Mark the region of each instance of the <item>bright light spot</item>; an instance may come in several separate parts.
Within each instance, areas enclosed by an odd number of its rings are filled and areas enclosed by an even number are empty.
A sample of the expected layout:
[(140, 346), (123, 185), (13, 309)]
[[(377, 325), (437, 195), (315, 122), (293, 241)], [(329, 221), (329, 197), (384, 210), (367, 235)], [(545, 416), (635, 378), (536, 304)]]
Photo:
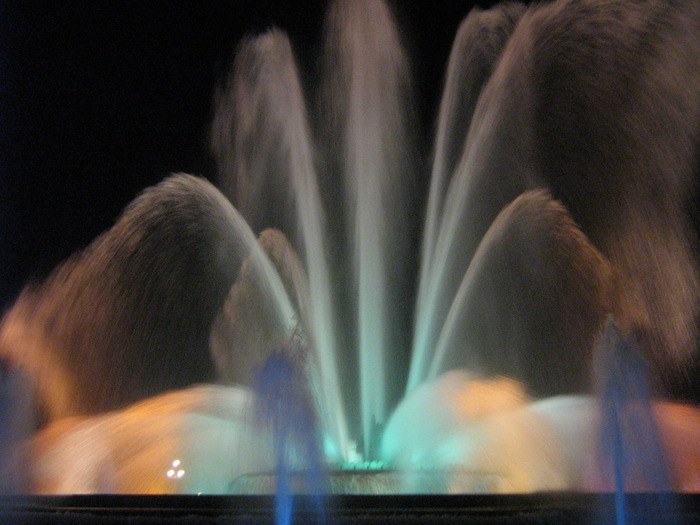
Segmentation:
[(174, 470), (181, 465), (181, 460), (177, 459), (172, 462), (172, 468), (167, 473), (167, 477), (172, 478), (181, 479), (185, 474), (185, 470), (183, 469)]

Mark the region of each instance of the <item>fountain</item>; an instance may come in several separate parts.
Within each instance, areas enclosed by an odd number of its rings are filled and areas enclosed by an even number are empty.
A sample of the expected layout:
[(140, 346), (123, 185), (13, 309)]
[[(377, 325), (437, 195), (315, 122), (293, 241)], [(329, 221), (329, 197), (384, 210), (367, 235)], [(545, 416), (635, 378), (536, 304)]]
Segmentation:
[[(341, 459), (348, 461), (346, 428), (361, 438), (363, 455), (379, 461), (376, 432), (387, 424), (391, 406), (422, 384), (451, 369), (466, 367), (485, 375), (503, 374), (523, 382), (534, 397), (592, 392), (592, 351), (606, 314), (613, 312), (621, 325), (644, 341), (657, 378), (673, 369), (694, 342), (697, 278), (679, 206), (690, 182), (682, 176), (672, 182), (673, 194), (638, 214), (640, 189), (615, 170), (638, 169), (641, 139), (625, 129), (641, 126), (625, 114), (611, 119), (599, 129), (572, 125), (593, 147), (616, 131), (617, 158), (601, 148), (601, 166), (581, 156), (574, 135), (567, 144), (545, 125), (553, 118), (570, 119), (563, 109), (543, 106), (544, 98), (559, 99), (558, 61), (533, 81), (528, 72), (540, 67), (533, 57), (543, 26), (558, 32), (556, 20), (567, 17), (565, 4), (525, 13), (523, 6), (507, 5), (466, 18), (455, 41), (438, 123), (419, 277), (409, 257), (420, 204), (411, 190), (416, 178), (408, 66), (389, 11), (382, 2), (334, 2), (327, 18), (326, 45), (315, 120), (309, 118), (288, 40), (277, 30), (243, 42), (231, 74), (219, 95), (212, 139), (223, 187), (230, 199), (259, 225), (280, 227), (299, 249), (310, 279), (309, 335), (322, 369), (324, 414), (330, 414)], [(641, 246), (657, 246), (661, 217), (673, 217), (663, 228), (673, 248), (656, 252), (663, 269), (637, 253)], [(602, 166), (612, 170), (605, 182), (595, 178), (590, 189), (576, 193), (585, 171), (600, 179)], [(609, 83), (611, 105), (617, 98), (615, 74), (603, 69), (597, 73)], [(598, 228), (600, 209), (615, 217), (616, 227)], [(666, 169), (642, 168), (650, 180), (666, 180)], [(648, 318), (678, 319), (675, 327), (650, 326)], [(643, 75), (638, 81), (645, 93), (656, 93), (655, 81)], [(593, 3), (589, 16), (603, 24), (608, 14)], [(270, 194), (287, 205), (266, 214)], [(556, 32), (565, 46), (581, 37)], [(614, 193), (626, 210), (624, 217), (609, 197)], [(584, 88), (575, 102), (590, 105)], [(566, 208), (541, 188), (560, 194)], [(337, 367), (345, 372), (340, 379), (326, 370)], [(550, 154), (546, 145), (560, 143), (560, 151)], [(404, 337), (412, 323), (412, 338)]]
[[(289, 40), (279, 29), (242, 41), (230, 75), (217, 93), (211, 145), (219, 167), (219, 190), (201, 178), (174, 174), (133, 201), (113, 228), (54, 272), (44, 284), (27, 288), (0, 324), (1, 355), (31, 376), (48, 425), (31, 442), (28, 471), (36, 493), (224, 493), (277, 484), (286, 498), (300, 472), (311, 472), (301, 484), (322, 493), (324, 469), (375, 467), (351, 480), (356, 492), (368, 492), (363, 477), (392, 492), (527, 493), (546, 490), (630, 490), (594, 469), (595, 459), (623, 446), (595, 434), (627, 408), (603, 411), (595, 400), (594, 363), (636, 339), (658, 398), (669, 395), (696, 345), (699, 280), (685, 208), (696, 170), (700, 12), (692, 0), (669, 7), (564, 0), (530, 9), (511, 4), (472, 13), (461, 26), (453, 48), (438, 119), (427, 203), (421, 196), (409, 64), (390, 10), (382, 0), (335, 0), (329, 9), (321, 80), (314, 106), (304, 93)], [(700, 413), (695, 407), (644, 398), (645, 425), (660, 432), (651, 449), (669, 456), (657, 466), (649, 490), (697, 491), (700, 448), (681, 444), (698, 440)], [(610, 313), (619, 327), (606, 329), (604, 351), (596, 346)], [(277, 519), (287, 523), (290, 512), (281, 504)], [(639, 459), (650, 449), (645, 445), (628, 456)], [(610, 365), (623, 379), (629, 367)]]

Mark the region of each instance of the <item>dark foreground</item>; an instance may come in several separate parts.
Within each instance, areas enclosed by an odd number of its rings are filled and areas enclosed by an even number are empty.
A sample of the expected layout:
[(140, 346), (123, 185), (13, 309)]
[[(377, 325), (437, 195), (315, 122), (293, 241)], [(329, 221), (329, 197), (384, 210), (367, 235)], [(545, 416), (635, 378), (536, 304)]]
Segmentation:
[[(614, 523), (614, 498), (610, 495), (550, 494), (502, 496), (498, 495), (414, 496), (353, 496), (331, 497), (326, 500), (326, 520), (318, 516), (315, 502), (307, 497), (296, 498), (293, 523), (382, 524), (463, 524), (584, 524)], [(3, 525), (56, 524), (109, 524), (152, 525), (169, 523), (182, 524), (265, 524), (274, 522), (274, 498), (267, 496), (111, 496), (84, 496), (44, 497), (20, 496), (0, 498), (0, 521)], [(665, 495), (649, 494), (627, 495), (628, 523), (663, 523), (688, 524), (700, 522), (700, 494)]]

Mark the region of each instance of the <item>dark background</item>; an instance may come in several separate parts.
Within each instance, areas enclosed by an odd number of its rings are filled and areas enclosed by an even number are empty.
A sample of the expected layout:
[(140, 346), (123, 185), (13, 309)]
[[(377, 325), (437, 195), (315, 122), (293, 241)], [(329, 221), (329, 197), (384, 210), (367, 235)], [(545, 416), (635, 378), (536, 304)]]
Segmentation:
[[(12, 0), (0, 4), (0, 308), (8, 307), (26, 282), (43, 279), (52, 268), (111, 226), (121, 210), (142, 189), (155, 183), (171, 172), (182, 171), (214, 178), (214, 167), (208, 153), (207, 138), (215, 86), (226, 73), (237, 43), (246, 32), (261, 32), (273, 26), (287, 30), (308, 86), (314, 76), (321, 39), (326, 0), (287, 1), (243, 0), (224, 2), (193, 2), (150, 0), (146, 2), (59, 2), (48, 8), (41, 2)], [(424, 142), (427, 146), (451, 43), (459, 24), (475, 2), (463, 0), (398, 0), (393, 3), (413, 65), (424, 128)], [(493, 2), (479, 2), (484, 7)]]

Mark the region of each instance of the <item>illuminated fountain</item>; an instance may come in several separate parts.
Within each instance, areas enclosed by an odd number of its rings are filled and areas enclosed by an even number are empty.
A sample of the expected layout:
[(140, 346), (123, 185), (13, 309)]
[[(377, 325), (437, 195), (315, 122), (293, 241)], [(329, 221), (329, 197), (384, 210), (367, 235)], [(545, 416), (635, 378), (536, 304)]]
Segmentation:
[[(218, 94), (211, 142), (220, 168), (220, 187), (236, 209), (210, 184), (191, 176), (175, 175), (142, 195), (128, 208), (116, 226), (39, 287), (26, 290), (3, 321), (0, 348), (35, 378), (49, 421), (58, 421), (33, 440), (40, 491), (228, 492), (238, 476), (275, 470), (275, 431), (265, 435), (252, 419), (272, 406), (284, 411), (287, 391), (265, 397), (250, 393), (258, 371), (291, 362), (295, 379), (288, 384), (316, 400), (324, 464), (388, 466), (402, 472), (395, 478), (379, 473), (391, 491), (501, 492), (609, 488), (607, 474), (595, 471), (600, 410), (593, 397), (596, 342), (610, 313), (627, 336), (638, 340), (659, 391), (679, 372), (696, 341), (698, 277), (683, 211), (692, 183), (696, 122), (686, 116), (700, 114), (698, 93), (681, 91), (679, 85), (698, 85), (697, 61), (698, 7), (688, 1), (658, 32), (687, 44), (647, 50), (633, 22), (656, 20), (654, 10), (628, 5), (630, 27), (594, 2), (580, 2), (605, 41), (602, 47), (564, 1), (529, 11), (513, 5), (471, 14), (462, 24), (453, 47), (437, 127), (427, 203), (423, 203), (408, 62), (388, 7), (379, 0), (333, 2), (328, 17), (322, 80), (314, 97), (304, 97), (289, 40), (278, 29), (242, 42), (230, 77)], [(697, 490), (698, 449), (679, 445), (697, 435), (700, 417), (693, 407), (644, 400), (646, 413), (655, 415), (661, 435), (675, 489)], [(302, 470), (314, 462), (316, 445), (295, 429), (289, 446), (302, 460), (287, 467)], [(642, 487), (667, 490), (666, 472)], [(74, 485), (65, 473), (65, 464), (77, 465)], [(189, 386), (217, 380), (228, 386)]]
[[(621, 212), (599, 186), (606, 170), (640, 169), (635, 158), (644, 138), (623, 135), (618, 141), (620, 159), (607, 159), (604, 146), (584, 160), (577, 144), (598, 145), (610, 131), (576, 127), (574, 131), (545, 128), (553, 117), (570, 118), (560, 107), (540, 107), (570, 91), (553, 70), (541, 69), (533, 55), (546, 26), (566, 45), (576, 39), (555, 27), (568, 16), (564, 5), (525, 14), (523, 6), (509, 5), (468, 17), (460, 28), (452, 52), (439, 118), (422, 240), (420, 268), (415, 264), (416, 229), (422, 216), (416, 153), (408, 64), (388, 8), (381, 2), (339, 2), (333, 3), (326, 23), (326, 45), (316, 103), (308, 111), (288, 39), (277, 30), (242, 42), (231, 75), (218, 94), (213, 140), (223, 190), (257, 229), (272, 226), (284, 231), (298, 250), (309, 277), (309, 307), (303, 319), (317, 363), (322, 418), (335, 446), (328, 456), (347, 463), (359, 436), (364, 459), (397, 462), (410, 442), (412, 458), (401, 466), (411, 469), (444, 468), (447, 460), (421, 459), (450, 428), (429, 427), (420, 446), (415, 427), (441, 404), (411, 401), (446, 371), (464, 367), (485, 377), (507, 376), (518, 381), (482, 380), (477, 376), (446, 376), (443, 399), (463, 397), (475, 421), (518, 409), (524, 426), (535, 425), (525, 414), (529, 397), (591, 393), (593, 388), (594, 343), (609, 312), (646, 344), (658, 374), (675, 367), (695, 339), (693, 323), (698, 285), (676, 193), (653, 210), (640, 198), (639, 189), (612, 172), (606, 186), (627, 208)], [(533, 479), (505, 486), (514, 491), (581, 486), (582, 482), (558, 478), (544, 463), (562, 464), (549, 447), (527, 472)], [(404, 391), (415, 409), (400, 408), (379, 449), (379, 434)], [(547, 189), (561, 193), (595, 243), (591, 242)], [(673, 248), (662, 248), (657, 222), (673, 217), (667, 225)], [(637, 253), (642, 246), (652, 247), (664, 269)], [(676, 327), (650, 326), (649, 317), (678, 319)], [(664, 168), (641, 170), (652, 180), (665, 180)], [(585, 193), (576, 178), (593, 173), (592, 187)], [(634, 124), (622, 116), (608, 125), (613, 129)], [(601, 211), (618, 223), (600, 227)], [(682, 176), (673, 183), (679, 192), (690, 183)], [(590, 14), (602, 24), (607, 15), (603, 10)], [(640, 85), (656, 91), (651, 79), (641, 78)], [(560, 150), (552, 152), (540, 140), (559, 144)], [(589, 403), (571, 398), (572, 411)], [(585, 89), (575, 103), (588, 103)], [(541, 72), (541, 82), (533, 81), (529, 73)], [(627, 217), (637, 209), (641, 218)], [(554, 411), (565, 411), (563, 400)]]

